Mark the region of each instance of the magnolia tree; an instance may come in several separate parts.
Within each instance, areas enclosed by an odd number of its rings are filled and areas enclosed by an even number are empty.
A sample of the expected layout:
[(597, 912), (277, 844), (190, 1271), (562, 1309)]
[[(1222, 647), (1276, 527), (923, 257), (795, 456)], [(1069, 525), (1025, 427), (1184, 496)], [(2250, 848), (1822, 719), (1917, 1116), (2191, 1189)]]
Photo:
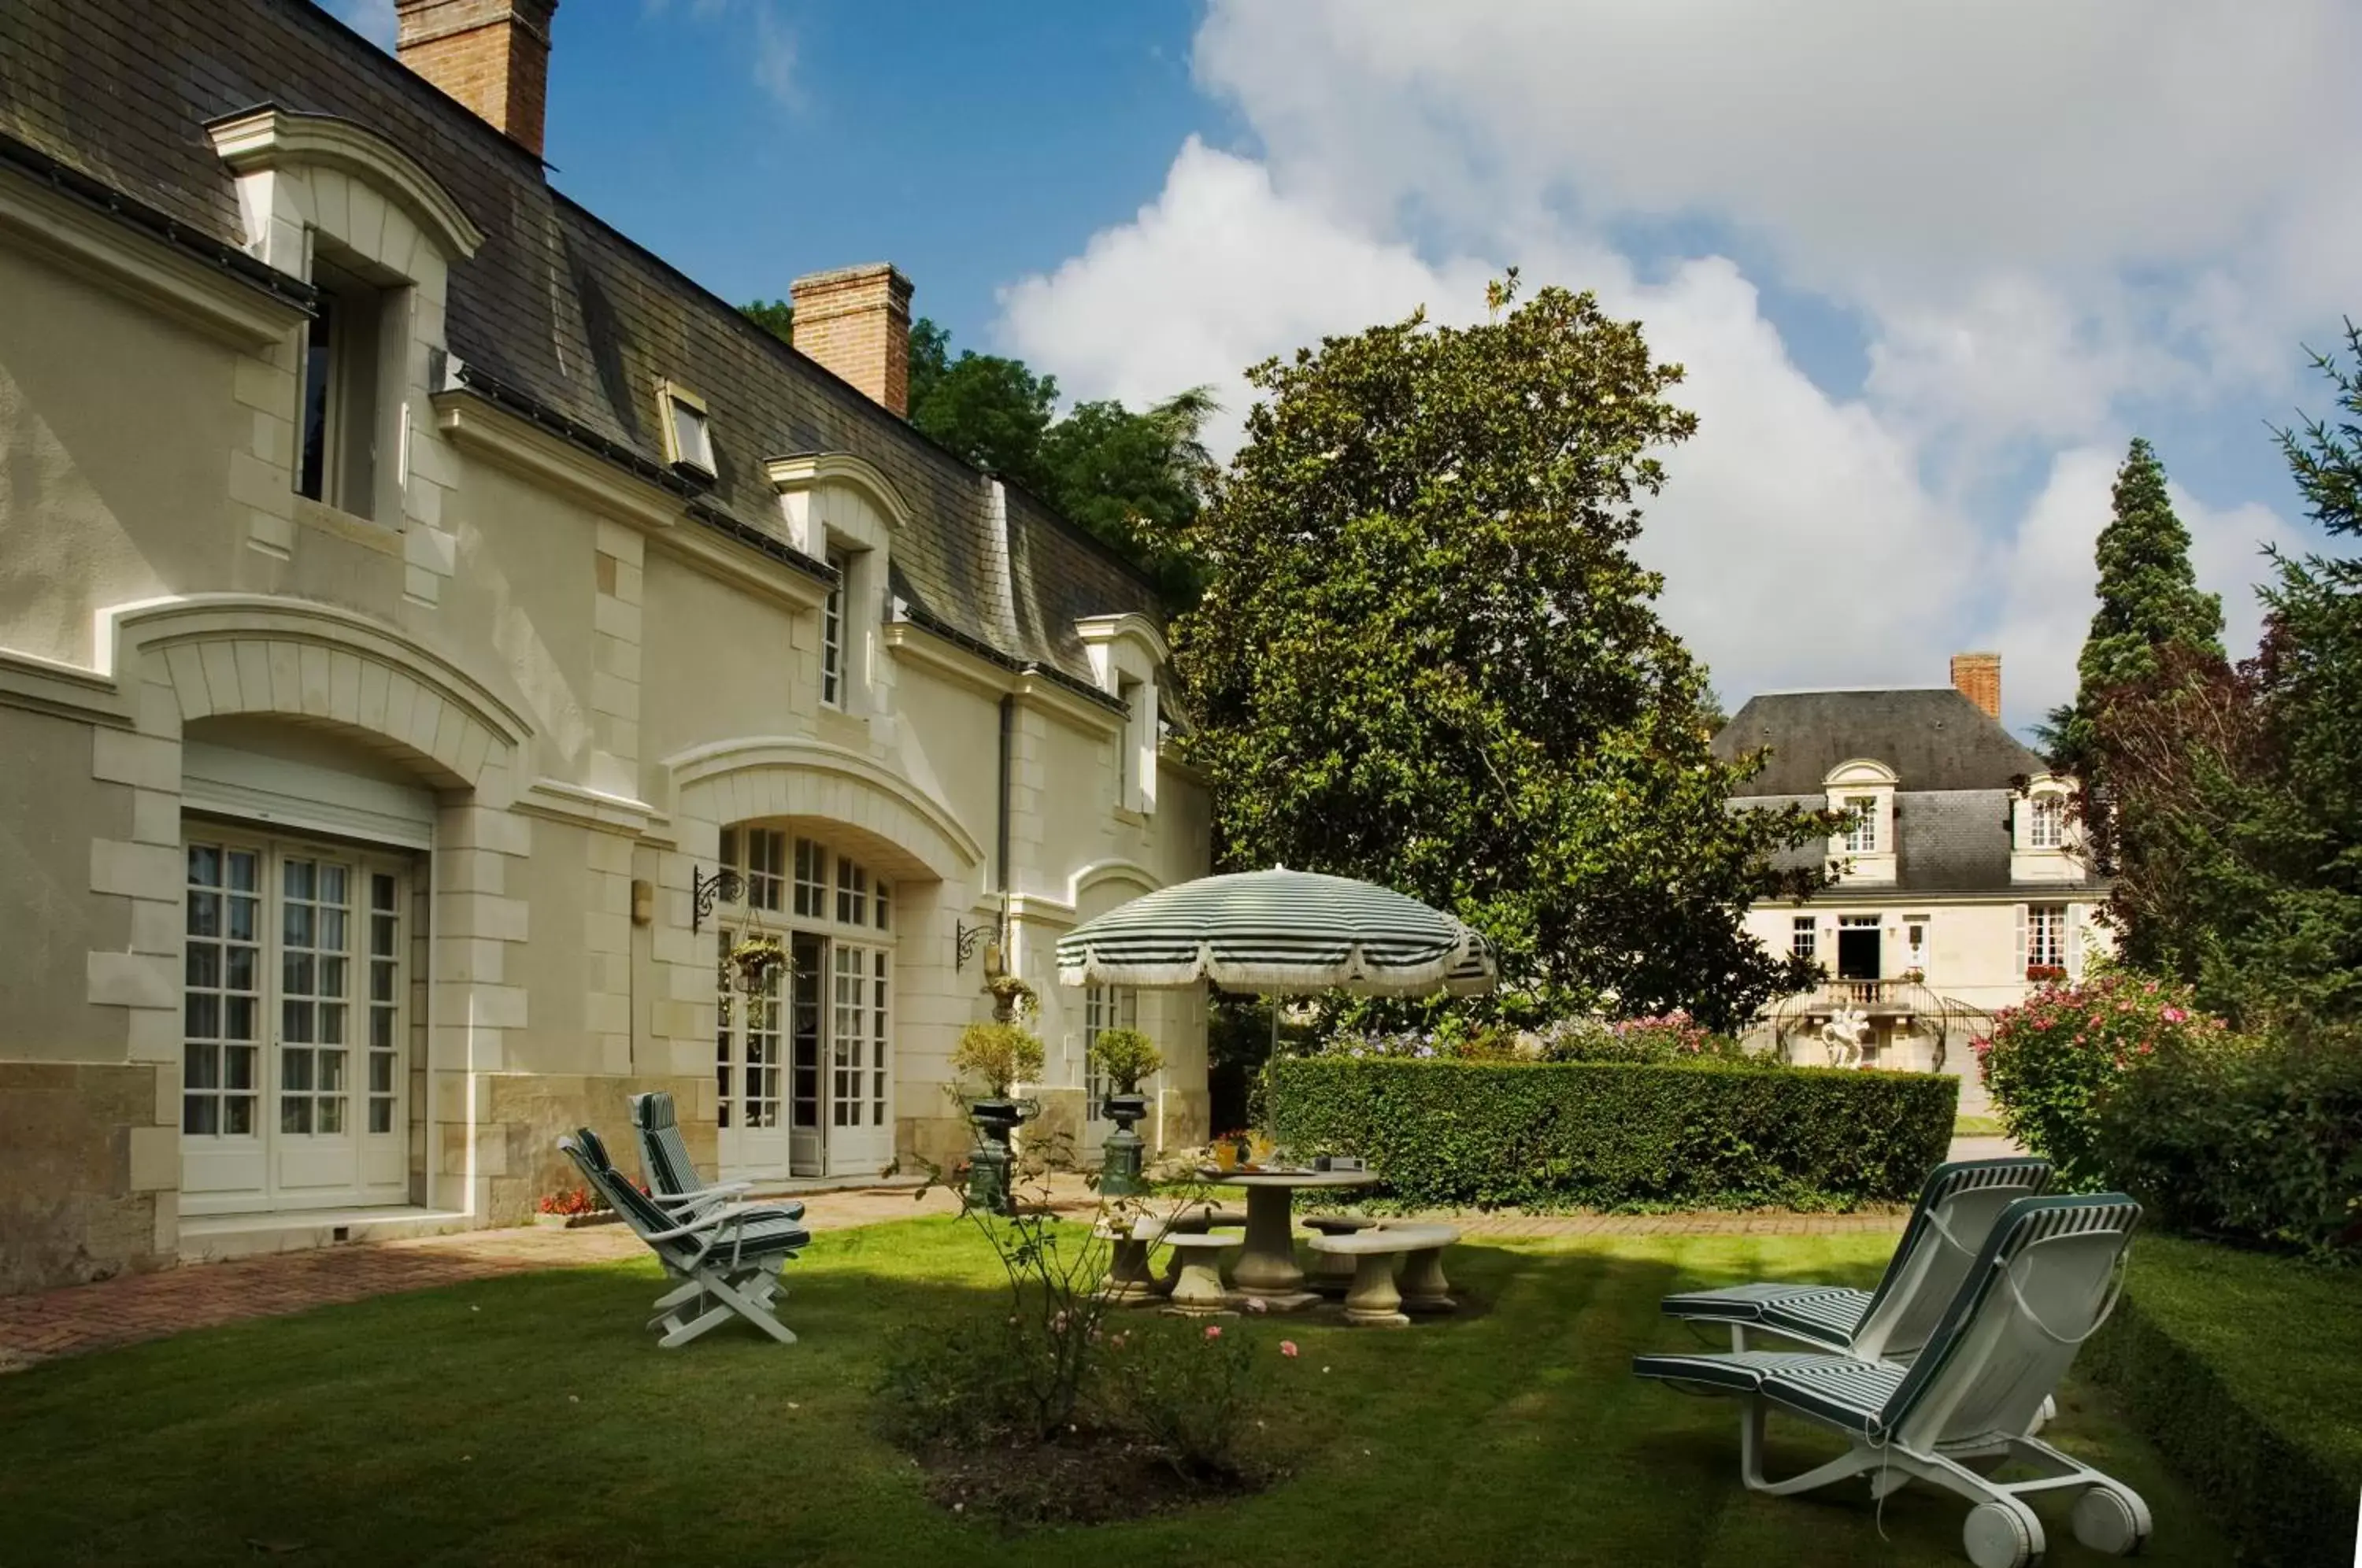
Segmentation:
[(1776, 871), (1774, 856), (1832, 831), (1822, 813), (1730, 811), (1729, 792), (1757, 764), (1715, 757), (1706, 674), (1655, 613), (1661, 580), (1633, 558), (1643, 500), (1665, 482), (1659, 454), (1694, 432), (1696, 418), (1665, 400), (1682, 371), (1651, 359), (1639, 326), (1607, 319), (1592, 296), (1550, 287), (1516, 305), (1514, 276), (1491, 289), (1492, 320), (1465, 329), (1430, 326), (1422, 314), (1254, 367), (1247, 438), (1191, 536), (1209, 585), (1198, 609), (1175, 624), (1173, 645), (1196, 727), (1182, 744), (1214, 785), (1221, 856), (1231, 866), (1286, 865), (1379, 881), (1460, 914), (1496, 940), (1504, 988), (1473, 1008), (1515, 1021), (1605, 1007), (1628, 1015), (1685, 1009), (1711, 1028), (1738, 1027), (1765, 1000), (1805, 983), (1804, 966), (1753, 941), (1739, 918), (1755, 898), (1810, 890), (1819, 873)]

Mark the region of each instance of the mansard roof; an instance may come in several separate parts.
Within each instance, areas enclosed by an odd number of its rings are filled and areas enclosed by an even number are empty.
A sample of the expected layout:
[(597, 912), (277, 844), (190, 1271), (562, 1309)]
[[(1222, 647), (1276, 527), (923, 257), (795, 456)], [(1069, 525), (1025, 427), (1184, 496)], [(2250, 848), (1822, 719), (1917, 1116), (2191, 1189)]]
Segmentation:
[[(1074, 684), (1090, 685), (1090, 668), (1074, 621), (1131, 612), (1162, 620), (1153, 583), (1104, 545), (1014, 486), (996, 509), (989, 479), (551, 187), (538, 160), (384, 52), (304, 0), (215, 0), (167, 6), (142, 0), (14, 0), (0, 8), (0, 159), (83, 194), (94, 182), (145, 228), (217, 258), (245, 244), (232, 175), (204, 133), (207, 123), (265, 105), (350, 120), (404, 149), (484, 235), (477, 253), (450, 266), (446, 337), (469, 389), (538, 415), (546, 425), (645, 474), (666, 469), (657, 383), (668, 376), (695, 386), (708, 403), (718, 474), (690, 508), (710, 526), (777, 535), (778, 510), (765, 463), (784, 454), (851, 452), (887, 476), (918, 522), (893, 540), (890, 591), (911, 617), (1016, 666), (1036, 666)], [(838, 243), (818, 235), (806, 262), (826, 262)]]
[(1765, 693), (1750, 699), (1714, 738), (1714, 751), (1726, 761), (1760, 747), (1771, 751), (1765, 769), (1736, 791), (1741, 797), (1821, 795), (1829, 770), (1850, 759), (1866, 757), (1884, 764), (1898, 775), (1898, 790), (1912, 791), (2007, 790), (2014, 781), (2047, 772), (2045, 762), (1957, 690), (1939, 688)]

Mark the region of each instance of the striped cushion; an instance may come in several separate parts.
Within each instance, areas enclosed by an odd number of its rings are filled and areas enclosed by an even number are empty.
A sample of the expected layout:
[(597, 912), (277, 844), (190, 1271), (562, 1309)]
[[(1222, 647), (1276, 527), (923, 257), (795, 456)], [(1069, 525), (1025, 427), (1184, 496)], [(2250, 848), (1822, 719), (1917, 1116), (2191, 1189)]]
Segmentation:
[(1636, 1356), (1633, 1368), (1637, 1375), (1721, 1392), (1760, 1395), (1775, 1403), (1857, 1433), (1869, 1435), (1909, 1371), (1896, 1364), (1815, 1353), (1747, 1352), (1718, 1354), (1659, 1354)]
[(671, 1197), (697, 1191), (704, 1185), (696, 1172), (678, 1124), (673, 1098), (668, 1091), (655, 1091), (630, 1097), (632, 1116), (650, 1182), (659, 1196)]
[[(811, 1245), (810, 1232), (788, 1217), (767, 1212), (747, 1216), (740, 1231), (724, 1226), (709, 1256), (724, 1260), (734, 1254), (745, 1261), (795, 1253)], [(701, 1245), (704, 1237), (694, 1238)]]
[(1760, 1283), (1667, 1297), (1661, 1305), (1665, 1315), (1676, 1318), (1739, 1323), (1841, 1349), (1847, 1345), (1871, 1301), (1871, 1293), (1848, 1287)]

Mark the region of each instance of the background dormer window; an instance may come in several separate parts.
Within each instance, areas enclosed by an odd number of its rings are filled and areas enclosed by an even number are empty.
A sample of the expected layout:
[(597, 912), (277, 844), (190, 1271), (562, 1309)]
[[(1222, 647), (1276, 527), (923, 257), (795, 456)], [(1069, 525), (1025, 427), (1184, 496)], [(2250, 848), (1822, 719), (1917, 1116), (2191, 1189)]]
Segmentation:
[(844, 551), (831, 548), (826, 555), (827, 564), (836, 570), (837, 580), (828, 591), (822, 610), (821, 660), (821, 701), (833, 708), (843, 706), (844, 678), (844, 620), (845, 592), (851, 569), (849, 556)]
[(1846, 798), (1845, 807), (1852, 815), (1844, 834), (1844, 847), (1849, 853), (1874, 854), (1878, 848), (1878, 799), (1873, 796), (1850, 796)]
[(304, 363), (302, 423), (294, 486), (299, 494), (362, 518), (374, 516), (379, 426), (380, 341), (385, 326), (385, 292), (323, 255), (315, 254), (313, 270), (317, 311), (307, 330)]
[(2038, 796), (2031, 801), (2028, 822), (2028, 846), (2036, 849), (2055, 849), (2063, 847), (2065, 843), (2066, 802), (2063, 797), (2054, 794)]
[(668, 459), (674, 467), (692, 469), (711, 479), (716, 472), (706, 406), (701, 396), (670, 381), (661, 383), (660, 392), (666, 414), (665, 429)]

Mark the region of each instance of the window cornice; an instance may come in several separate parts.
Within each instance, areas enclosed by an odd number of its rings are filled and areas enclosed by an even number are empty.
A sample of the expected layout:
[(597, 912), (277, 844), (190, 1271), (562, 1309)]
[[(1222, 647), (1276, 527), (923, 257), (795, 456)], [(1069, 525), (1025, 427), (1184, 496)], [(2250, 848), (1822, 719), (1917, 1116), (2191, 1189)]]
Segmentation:
[(333, 169), (361, 179), (399, 205), (440, 248), (447, 260), (473, 257), (486, 237), (443, 185), (395, 145), (354, 122), (334, 116), (297, 114), (268, 105), (208, 123), (205, 128), (216, 152), (237, 175), (300, 166)]

